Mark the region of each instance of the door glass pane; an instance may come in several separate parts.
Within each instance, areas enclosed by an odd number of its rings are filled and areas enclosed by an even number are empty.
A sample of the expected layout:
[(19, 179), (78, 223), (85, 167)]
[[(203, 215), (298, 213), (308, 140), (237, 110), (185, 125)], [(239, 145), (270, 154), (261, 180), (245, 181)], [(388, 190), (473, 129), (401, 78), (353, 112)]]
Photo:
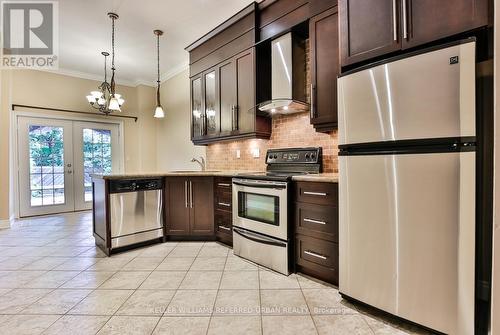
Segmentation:
[[(29, 130), (29, 150), (30, 172), (30, 193), (31, 197), (30, 202), (31, 206), (41, 206), (59, 204), (65, 203), (64, 186), (64, 158), (63, 135), (63, 128), (59, 127), (39, 125), (30, 125)], [(53, 191), (56, 186), (60, 191), (56, 193)]]
[(242, 192), (238, 192), (238, 215), (241, 217), (277, 226), (279, 225), (279, 198), (275, 196)]
[(111, 130), (104, 129), (83, 128), (83, 154), (84, 174), (83, 178), (84, 188), (84, 200), (87, 202), (92, 201), (92, 191), (91, 174), (106, 174), (112, 172), (111, 143)]
[(201, 78), (198, 78), (192, 81), (192, 111), (193, 137), (198, 137), (204, 134), (203, 126), (202, 107), (202, 97)]
[(216, 106), (216, 85), (215, 70), (205, 75), (205, 114), (207, 121), (207, 133), (209, 134), (217, 132), (217, 112), (218, 108)]

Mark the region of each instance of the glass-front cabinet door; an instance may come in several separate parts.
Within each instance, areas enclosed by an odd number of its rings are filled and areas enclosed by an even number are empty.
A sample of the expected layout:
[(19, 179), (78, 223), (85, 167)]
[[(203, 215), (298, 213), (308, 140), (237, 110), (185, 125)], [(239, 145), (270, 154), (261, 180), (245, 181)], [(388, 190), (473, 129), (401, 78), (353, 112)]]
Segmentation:
[(203, 104), (202, 97), (203, 99), (202, 90), (202, 78), (203, 77), (199, 76), (191, 79), (191, 114), (192, 122), (192, 138), (199, 138), (205, 136), (205, 129), (204, 124), (205, 114), (203, 110)]
[(220, 118), (219, 109), (218, 102), (219, 104), (218, 91), (218, 79), (215, 70), (211, 70), (203, 75), (204, 79), (205, 116), (206, 120), (206, 134), (210, 136), (217, 135), (220, 130)]

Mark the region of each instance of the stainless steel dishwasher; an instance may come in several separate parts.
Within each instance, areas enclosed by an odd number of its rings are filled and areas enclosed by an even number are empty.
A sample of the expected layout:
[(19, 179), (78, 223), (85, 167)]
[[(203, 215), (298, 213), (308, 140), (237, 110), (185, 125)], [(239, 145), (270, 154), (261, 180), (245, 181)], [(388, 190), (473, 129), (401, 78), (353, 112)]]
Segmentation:
[(163, 179), (160, 178), (156, 179), (137, 179), (111, 180), (109, 187), (111, 241), (111, 248), (117, 248), (151, 240), (163, 238), (164, 234), (163, 229)]

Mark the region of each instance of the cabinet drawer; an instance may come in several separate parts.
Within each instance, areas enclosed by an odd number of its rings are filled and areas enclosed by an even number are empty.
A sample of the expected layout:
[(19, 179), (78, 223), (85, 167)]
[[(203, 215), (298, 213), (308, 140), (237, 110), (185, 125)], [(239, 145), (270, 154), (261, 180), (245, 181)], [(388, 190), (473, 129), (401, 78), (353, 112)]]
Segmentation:
[(231, 191), (232, 187), (232, 178), (228, 177), (216, 177), (214, 180), (215, 184), (215, 188), (216, 190), (220, 190), (222, 189)]
[(227, 211), (231, 212), (232, 210), (232, 192), (229, 190), (222, 189), (218, 189), (215, 194), (215, 208), (218, 209)]
[(296, 182), (296, 201), (322, 205), (337, 206), (338, 202), (338, 184), (336, 183), (303, 182)]
[(296, 203), (295, 220), (297, 234), (298, 233), (335, 242), (338, 242), (338, 210), (337, 206), (328, 206), (303, 203)]
[(298, 270), (312, 275), (320, 279), (336, 284), (338, 283), (338, 244), (333, 242), (326, 241), (302, 235), (296, 235), (296, 263), (298, 266)]
[(228, 234), (232, 234), (232, 213), (230, 212), (222, 211), (220, 210), (216, 210), (215, 215), (215, 228), (217, 232), (219, 232)]

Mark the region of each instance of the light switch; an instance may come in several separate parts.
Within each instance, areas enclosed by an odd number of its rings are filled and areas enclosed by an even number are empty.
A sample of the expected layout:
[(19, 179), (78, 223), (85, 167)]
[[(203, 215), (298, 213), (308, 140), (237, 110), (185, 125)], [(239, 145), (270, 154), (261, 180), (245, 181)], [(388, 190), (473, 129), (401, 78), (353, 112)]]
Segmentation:
[(236, 158), (239, 159), (241, 158), (241, 154), (239, 149), (237, 149), (236, 152)]

